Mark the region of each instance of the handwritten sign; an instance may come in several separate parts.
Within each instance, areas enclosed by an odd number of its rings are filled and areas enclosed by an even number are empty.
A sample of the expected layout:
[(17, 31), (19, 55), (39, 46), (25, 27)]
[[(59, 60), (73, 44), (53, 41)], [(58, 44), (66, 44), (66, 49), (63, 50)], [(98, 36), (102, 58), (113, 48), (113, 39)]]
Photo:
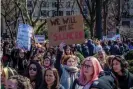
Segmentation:
[(82, 15), (78, 15), (76, 16), (60, 16), (52, 18), (47, 19), (48, 27), (48, 36), (50, 45), (56, 46), (60, 44), (61, 42), (65, 42), (67, 44), (72, 44), (83, 43), (85, 39), (84, 36), (83, 24), (83, 20)]
[(44, 43), (45, 37), (45, 35), (35, 35), (35, 41), (38, 43)]
[(25, 50), (30, 50), (31, 44), (32, 30), (33, 28), (30, 26), (26, 24), (20, 24), (18, 28), (17, 41), (17, 47)]

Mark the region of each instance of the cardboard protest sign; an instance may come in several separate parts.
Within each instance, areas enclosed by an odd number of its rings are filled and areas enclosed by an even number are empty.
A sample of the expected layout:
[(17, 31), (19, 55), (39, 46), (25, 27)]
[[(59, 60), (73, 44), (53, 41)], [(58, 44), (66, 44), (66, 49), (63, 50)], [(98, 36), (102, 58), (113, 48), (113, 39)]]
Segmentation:
[(72, 44), (83, 43), (85, 39), (84, 36), (83, 24), (83, 20), (82, 15), (79, 15), (75, 16), (60, 16), (47, 19), (48, 27), (48, 36), (50, 45), (55, 46), (59, 45), (61, 42), (65, 42), (67, 44)]
[(44, 43), (45, 39), (45, 35), (35, 35), (35, 41), (38, 43)]
[(25, 50), (30, 50), (31, 44), (31, 40), (33, 28), (30, 26), (26, 24), (20, 24), (18, 28), (17, 41), (17, 47)]

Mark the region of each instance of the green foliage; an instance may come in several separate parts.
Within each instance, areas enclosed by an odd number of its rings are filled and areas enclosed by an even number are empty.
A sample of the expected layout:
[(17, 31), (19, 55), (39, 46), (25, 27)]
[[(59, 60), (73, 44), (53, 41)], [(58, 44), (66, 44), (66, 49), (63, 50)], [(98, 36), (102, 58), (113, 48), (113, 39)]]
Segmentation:
[(128, 69), (132, 74), (133, 72), (133, 58), (132, 60), (128, 60), (129, 65)]
[(80, 63), (84, 60), (84, 56), (79, 52), (76, 52), (76, 55), (79, 59)]
[(88, 27), (86, 25), (84, 29), (85, 35), (85, 39), (87, 39), (92, 38), (90, 36), (90, 32)]
[(128, 60), (132, 60), (133, 58), (133, 50), (129, 51), (125, 56), (125, 59)]

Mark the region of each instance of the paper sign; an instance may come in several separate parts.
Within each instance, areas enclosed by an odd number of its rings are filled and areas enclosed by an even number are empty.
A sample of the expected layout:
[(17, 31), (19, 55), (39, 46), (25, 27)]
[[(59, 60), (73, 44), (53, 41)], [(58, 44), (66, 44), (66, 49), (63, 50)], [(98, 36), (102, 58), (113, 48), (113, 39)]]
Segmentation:
[(84, 36), (83, 24), (83, 20), (82, 15), (77, 15), (79, 16), (60, 16), (47, 19), (48, 27), (48, 37), (50, 45), (55, 46), (59, 45), (61, 42), (65, 42), (67, 44), (72, 44), (83, 43), (85, 39)]
[(31, 44), (31, 40), (33, 28), (30, 26), (26, 24), (20, 24), (18, 28), (17, 41), (17, 47), (21, 49), (28, 50), (30, 50)]
[(45, 35), (35, 35), (35, 41), (38, 43), (44, 43), (45, 39)]

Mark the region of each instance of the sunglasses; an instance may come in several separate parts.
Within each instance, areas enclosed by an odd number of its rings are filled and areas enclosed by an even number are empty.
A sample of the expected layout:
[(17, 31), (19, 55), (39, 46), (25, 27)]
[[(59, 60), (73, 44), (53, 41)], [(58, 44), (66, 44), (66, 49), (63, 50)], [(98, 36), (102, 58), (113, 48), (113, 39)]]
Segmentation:
[(35, 68), (30, 67), (29, 70), (37, 71), (37, 69)]

